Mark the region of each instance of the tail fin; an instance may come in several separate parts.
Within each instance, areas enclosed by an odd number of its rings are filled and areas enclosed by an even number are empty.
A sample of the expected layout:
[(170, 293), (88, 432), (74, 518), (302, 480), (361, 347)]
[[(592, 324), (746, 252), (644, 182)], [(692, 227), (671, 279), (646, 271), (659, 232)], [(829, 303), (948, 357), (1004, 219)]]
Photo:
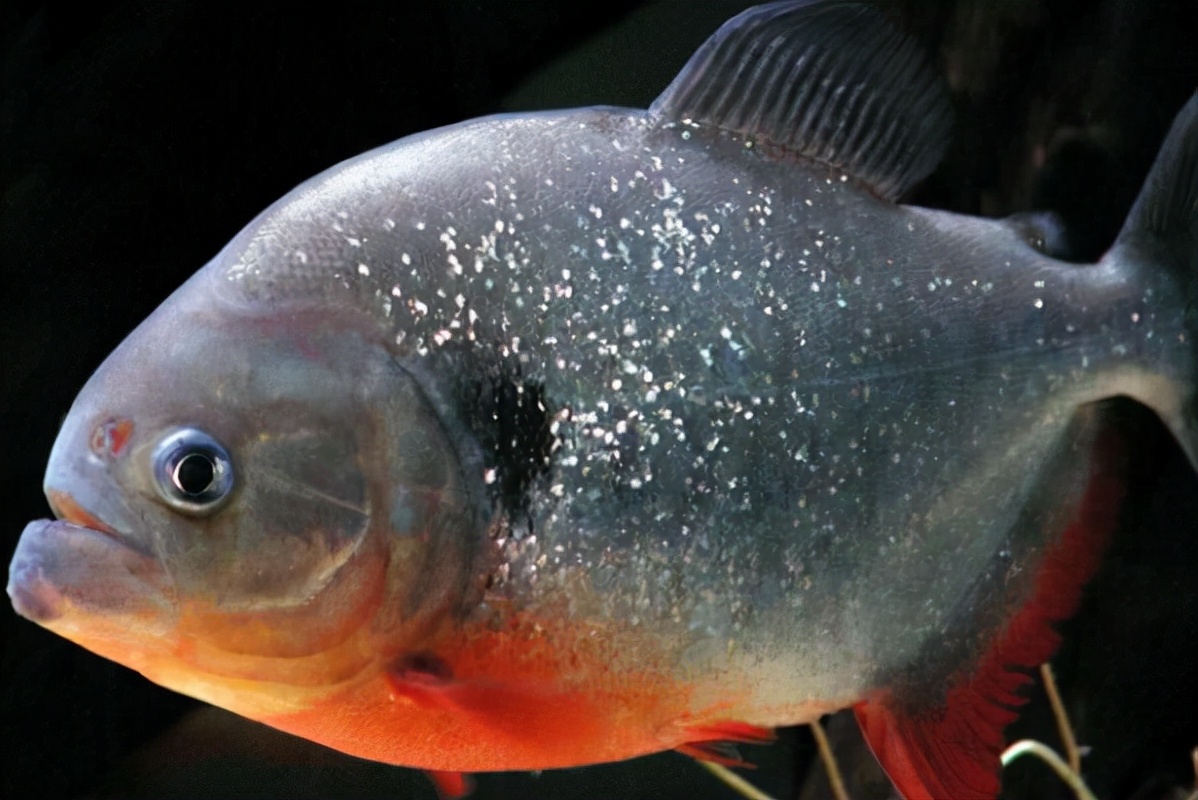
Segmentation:
[(1148, 285), (1163, 295), (1178, 297), (1183, 326), (1177, 334), (1179, 346), (1169, 350), (1178, 356), (1178, 364), (1161, 365), (1185, 388), (1179, 406), (1155, 409), (1172, 431), (1194, 467), (1198, 471), (1198, 97), (1198, 93), (1189, 99), (1176, 118), (1110, 255), (1138, 267), (1143, 273)]

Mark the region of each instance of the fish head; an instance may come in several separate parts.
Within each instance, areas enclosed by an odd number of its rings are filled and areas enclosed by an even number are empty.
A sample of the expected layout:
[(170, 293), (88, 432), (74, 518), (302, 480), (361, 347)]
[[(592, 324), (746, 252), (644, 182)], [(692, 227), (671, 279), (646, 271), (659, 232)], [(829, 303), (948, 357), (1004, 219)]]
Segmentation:
[(9, 592), (19, 613), (106, 657), (136, 669), (159, 683), (254, 718), (307, 707), (322, 693), (363, 673), (442, 615), (462, 586), (465, 556), (458, 527), (471, 521), (456, 462), (441, 427), (415, 382), (378, 345), (372, 333), (333, 309), (307, 310), (276, 301), (225, 302), (211, 286), (212, 272), (202, 272), (159, 309), (114, 352), (82, 390), (62, 426), (46, 471), (45, 492), (58, 519), (29, 523), (10, 568)]

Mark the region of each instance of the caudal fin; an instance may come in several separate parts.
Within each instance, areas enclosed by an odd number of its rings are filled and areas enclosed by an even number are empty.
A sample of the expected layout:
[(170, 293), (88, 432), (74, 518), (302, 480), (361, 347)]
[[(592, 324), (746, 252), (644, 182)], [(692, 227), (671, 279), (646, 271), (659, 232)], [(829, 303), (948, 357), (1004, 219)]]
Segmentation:
[(1173, 363), (1159, 365), (1176, 385), (1184, 387), (1178, 403), (1156, 404), (1150, 398), (1140, 398), (1153, 407), (1172, 431), (1194, 467), (1198, 471), (1198, 97), (1192, 96), (1177, 116), (1110, 255), (1137, 270), (1163, 303), (1179, 302), (1179, 307), (1169, 312), (1180, 317), (1181, 326), (1166, 335), (1177, 337), (1176, 346), (1169, 348)]

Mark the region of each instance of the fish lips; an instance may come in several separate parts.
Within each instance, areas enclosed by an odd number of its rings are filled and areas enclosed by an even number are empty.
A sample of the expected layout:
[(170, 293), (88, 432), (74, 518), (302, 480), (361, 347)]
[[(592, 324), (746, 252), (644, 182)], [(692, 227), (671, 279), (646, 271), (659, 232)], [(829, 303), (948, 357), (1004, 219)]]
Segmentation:
[(126, 541), (113, 531), (88, 527), (64, 520), (38, 520), (28, 524), (22, 534), (10, 565), (7, 591), (17, 613), (36, 623), (55, 629), (75, 629), (86, 634), (99, 628), (118, 627), (136, 621), (135, 628), (144, 633), (165, 623), (174, 609), (172, 582), (158, 559)]

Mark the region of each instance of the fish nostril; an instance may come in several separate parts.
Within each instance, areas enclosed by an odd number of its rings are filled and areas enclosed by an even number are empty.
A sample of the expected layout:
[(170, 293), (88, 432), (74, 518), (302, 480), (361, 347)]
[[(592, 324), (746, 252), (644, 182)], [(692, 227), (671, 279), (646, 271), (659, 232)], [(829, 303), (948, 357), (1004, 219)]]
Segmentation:
[(110, 418), (97, 426), (92, 432), (89, 444), (91, 451), (97, 455), (104, 457), (118, 457), (125, 448), (133, 432), (134, 425), (131, 420), (120, 418)]

